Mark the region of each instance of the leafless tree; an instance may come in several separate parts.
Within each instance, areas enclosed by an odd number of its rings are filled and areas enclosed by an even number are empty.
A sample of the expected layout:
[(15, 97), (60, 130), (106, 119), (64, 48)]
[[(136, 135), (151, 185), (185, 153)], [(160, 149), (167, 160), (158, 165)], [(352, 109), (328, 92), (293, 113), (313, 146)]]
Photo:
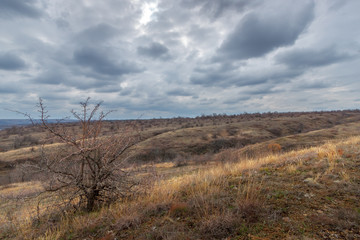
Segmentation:
[[(121, 134), (105, 137), (100, 135), (102, 130), (104, 118), (111, 112), (105, 112), (101, 111), (101, 102), (94, 105), (90, 104), (89, 98), (84, 102), (80, 102), (81, 110), (79, 111), (71, 110), (72, 115), (78, 122), (81, 130), (77, 133), (72, 132), (62, 124), (55, 124), (49, 123), (49, 116), (42, 99), (39, 100), (40, 122), (38, 124), (53, 136), (61, 140), (62, 143), (58, 145), (55, 152), (48, 147), (42, 147), (40, 160), (30, 164), (27, 169), (40, 173), (44, 180), (45, 190), (48, 192), (62, 192), (69, 202), (76, 202), (80, 205), (84, 205), (88, 211), (92, 211), (97, 204), (120, 196), (128, 191), (134, 183), (131, 181), (131, 177), (125, 165), (129, 155), (127, 150), (138, 142), (132, 128), (122, 129)], [(27, 115), (32, 121), (34, 121), (31, 117)]]

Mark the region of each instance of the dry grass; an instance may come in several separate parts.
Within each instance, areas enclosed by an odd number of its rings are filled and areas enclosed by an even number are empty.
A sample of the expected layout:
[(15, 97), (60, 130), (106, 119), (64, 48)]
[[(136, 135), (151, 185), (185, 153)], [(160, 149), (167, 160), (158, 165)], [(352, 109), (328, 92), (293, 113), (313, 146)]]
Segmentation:
[[(135, 123), (144, 142), (133, 150), (142, 159), (149, 160), (150, 155), (154, 155), (152, 160), (170, 160), (178, 155), (211, 153), (220, 151), (225, 148), (241, 147), (281, 137), (278, 143), (285, 151), (300, 145), (306, 147), (322, 143), (324, 139), (335, 138), (340, 138), (359, 131), (360, 127), (358, 123), (359, 113), (355, 111), (345, 111), (343, 112), (303, 113), (275, 114), (249, 114), (234, 116), (217, 116), (191, 119), (186, 118), (139, 120)], [(14, 130), (8, 129), (0, 131), (0, 161), (12, 161), (35, 158), (33, 151), (40, 145), (46, 145), (59, 142), (59, 139), (51, 139), (37, 127), (21, 127)], [(132, 123), (127, 121), (107, 121), (104, 127), (103, 136), (121, 133), (122, 129)], [(27, 143), (19, 149), (13, 149), (15, 139), (25, 137), (35, 139), (33, 143)], [(74, 122), (60, 126), (68, 132), (75, 135), (79, 133), (79, 128)], [(310, 135), (305, 133), (320, 129), (324, 129)], [(266, 146), (272, 142), (268, 142), (262, 150), (266, 150)], [(302, 137), (295, 137), (300, 133)]]
[[(38, 183), (29, 183), (9, 185), (0, 189), (0, 238), (35, 239), (147, 239), (220, 239), (224, 238), (247, 239), (275, 238), (280, 239), (291, 236), (317, 238), (312, 233), (320, 229), (326, 231), (338, 223), (333, 217), (340, 214), (333, 209), (339, 205), (347, 217), (338, 222), (351, 235), (354, 227), (358, 227), (358, 216), (352, 209), (360, 209), (359, 203), (353, 197), (359, 193), (354, 186), (358, 186), (359, 171), (355, 167), (358, 161), (360, 137), (344, 138), (359, 132), (360, 124), (356, 122), (335, 126), (327, 120), (338, 121), (340, 115), (334, 118), (320, 115), (316, 122), (311, 115), (305, 115), (295, 119), (281, 117), (269, 122), (267, 118), (227, 123), (225, 118), (215, 122), (209, 119), (203, 124), (195, 121), (193, 125), (173, 124), (167, 120), (162, 120), (156, 125), (145, 127), (141, 133), (145, 141), (134, 150), (146, 155), (148, 150), (154, 150), (154, 164), (147, 162), (139, 167), (145, 170), (139, 177), (148, 181), (143, 193), (90, 214), (81, 213), (49, 216), (51, 212), (59, 210), (51, 205), (61, 201), (55, 198), (47, 198), (38, 209), (38, 198), (23, 202), (20, 197), (30, 196), (42, 188)], [(12, 162), (21, 159), (36, 158), (37, 146), (0, 153), (0, 161)], [(45, 146), (51, 151), (62, 146), (56, 143)], [(221, 149), (235, 146), (241, 147), (255, 142), (259, 143), (239, 149)], [(215, 152), (219, 149), (220, 153), (189, 156), (194, 153)], [(318, 224), (312, 229), (306, 224), (313, 219)], [(171, 162), (158, 162), (167, 159), (172, 153), (176, 158)], [(297, 133), (300, 123), (304, 123), (303, 130), (308, 133)], [(349, 196), (337, 195), (333, 192), (349, 191)], [(357, 114), (343, 121), (356, 121)], [(308, 132), (326, 126), (332, 128)], [(162, 152), (162, 149), (171, 149), (172, 152)], [(317, 215), (313, 208), (323, 213)], [(327, 139), (334, 139), (320, 146)], [(273, 139), (279, 135), (286, 136)], [(299, 209), (293, 208), (296, 203)]]
[[(30, 239), (40, 235), (40, 239), (71, 239), (86, 238), (95, 239), (116, 237), (123, 239), (195, 239), (199, 237), (203, 239), (219, 239), (231, 236), (242, 238), (255, 234), (265, 233), (276, 234), (260, 223), (266, 221), (288, 231), (292, 234), (299, 234), (303, 231), (310, 231), (308, 227), (295, 229), (298, 223), (292, 226), (289, 222), (305, 217), (296, 214), (292, 216), (288, 210), (271, 209), (271, 206), (290, 206), (292, 197), (289, 193), (294, 184), (304, 184), (308, 186), (318, 188), (322, 184), (336, 187), (337, 182), (329, 182), (328, 175), (338, 175), (341, 180), (351, 183), (358, 181), (345, 168), (348, 163), (342, 158), (346, 155), (359, 156), (360, 137), (353, 137), (336, 142), (331, 142), (319, 147), (315, 147), (279, 154), (271, 154), (262, 158), (250, 159), (231, 159), (231, 162), (210, 166), (206, 169), (201, 169), (193, 173), (156, 181), (146, 193), (126, 201), (118, 203), (90, 214), (69, 215), (56, 224), (55, 228), (48, 227), (42, 234), (36, 233), (31, 224), (26, 222), (17, 228), (18, 236)], [(347, 207), (348, 217), (340, 222), (343, 229), (351, 229), (358, 226), (359, 216)], [(322, 219), (314, 219), (314, 214), (308, 214), (309, 220), (313, 219), (320, 229), (323, 223), (325, 229), (336, 224), (336, 220), (326, 222), (324, 219), (329, 219), (328, 215), (324, 215)], [(314, 200), (319, 192), (315, 192), (304, 196)], [(170, 164), (157, 165), (168, 170), (175, 167)], [(273, 185), (278, 181), (286, 189), (278, 189), (280, 185)], [(306, 180), (298, 182), (291, 182), (298, 178)], [(285, 214), (290, 217), (278, 217)], [(283, 237), (288, 235), (276, 233)], [(228, 156), (236, 158), (236, 154)], [(334, 210), (330, 215), (338, 213)], [(269, 205), (263, 205), (267, 200)], [(45, 221), (42, 226), (48, 226)], [(306, 208), (305, 213), (310, 210)], [(307, 207), (300, 205), (298, 207)]]

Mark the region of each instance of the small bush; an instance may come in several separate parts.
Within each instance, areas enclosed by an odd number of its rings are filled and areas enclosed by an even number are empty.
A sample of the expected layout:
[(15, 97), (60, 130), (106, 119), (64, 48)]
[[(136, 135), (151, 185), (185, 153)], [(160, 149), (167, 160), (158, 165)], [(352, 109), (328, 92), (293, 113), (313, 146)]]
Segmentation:
[(274, 143), (269, 143), (267, 147), (270, 152), (274, 153), (278, 153), (280, 152), (282, 148), (280, 144)]

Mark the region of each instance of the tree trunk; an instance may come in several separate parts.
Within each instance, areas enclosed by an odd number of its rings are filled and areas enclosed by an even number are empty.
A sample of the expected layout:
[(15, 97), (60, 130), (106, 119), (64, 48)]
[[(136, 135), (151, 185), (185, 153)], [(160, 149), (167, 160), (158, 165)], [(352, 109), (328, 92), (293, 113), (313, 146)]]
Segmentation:
[(99, 195), (99, 190), (97, 190), (91, 189), (89, 193), (86, 195), (87, 201), (87, 205), (86, 210), (89, 212), (93, 211), (95, 206), (95, 203)]

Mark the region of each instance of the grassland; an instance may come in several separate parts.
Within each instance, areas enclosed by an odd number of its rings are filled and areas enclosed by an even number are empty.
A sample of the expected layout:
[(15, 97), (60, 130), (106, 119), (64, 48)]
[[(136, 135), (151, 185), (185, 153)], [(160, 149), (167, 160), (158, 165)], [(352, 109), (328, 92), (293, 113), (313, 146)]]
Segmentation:
[[(343, 112), (309, 113), (290, 115), (277, 115), (237, 117), (232, 116), (196, 119), (161, 119), (150, 121), (142, 120), (139, 125), (143, 141), (131, 150), (136, 167), (143, 170), (137, 177), (143, 181), (136, 194), (91, 213), (70, 210), (63, 215), (56, 206), (61, 200), (51, 196), (27, 198), (41, 191), (41, 184), (35, 181), (21, 182), (0, 185), (0, 197), (1, 216), (0, 238), (7, 239), (360, 239), (360, 233), (360, 135), (360, 114), (355, 111)], [(17, 149), (10, 149), (0, 154), (0, 160), (5, 167), (26, 159), (36, 160), (38, 144)], [(109, 123), (106, 134), (117, 131), (123, 123)], [(45, 142), (45, 148), (56, 148), (58, 143)], [(11, 166), (3, 169), (4, 176), (13, 172)], [(275, 149), (268, 147), (276, 144), (282, 148)], [(8, 139), (16, 138), (11, 134)], [(33, 134), (29, 128), (27, 134)]]

